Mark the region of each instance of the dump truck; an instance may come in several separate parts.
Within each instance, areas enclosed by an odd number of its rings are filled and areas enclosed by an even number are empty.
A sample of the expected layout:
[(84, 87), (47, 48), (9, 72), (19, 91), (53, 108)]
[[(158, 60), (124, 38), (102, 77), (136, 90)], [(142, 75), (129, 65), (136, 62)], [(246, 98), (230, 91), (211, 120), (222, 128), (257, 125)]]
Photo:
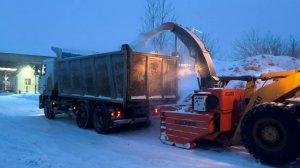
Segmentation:
[(54, 119), (57, 114), (68, 113), (75, 117), (77, 125), (81, 128), (89, 128), (93, 126), (98, 133), (108, 133), (112, 128), (126, 124), (148, 122), (153, 110), (154, 106), (158, 104), (174, 103), (178, 100), (177, 76), (178, 57), (155, 54), (136, 52), (132, 51), (129, 45), (124, 44), (120, 51), (98, 54), (86, 55), (67, 53), (63, 52), (57, 48), (52, 48), (57, 54), (57, 58), (45, 61), (45, 73), (41, 76), (40, 89), (42, 92), (39, 99), (39, 107), (44, 109), (45, 117), (49, 119)]
[[(161, 117), (160, 140), (166, 144), (189, 149), (196, 147), (196, 142), (202, 139), (218, 141), (226, 145), (239, 145), (240, 141), (252, 155), (258, 160), (267, 164), (285, 164), (294, 161), (300, 154), (300, 91), (300, 68), (282, 72), (264, 73), (259, 76), (217, 76), (215, 72), (213, 63), (209, 52), (202, 41), (188, 29), (177, 24), (173, 23), (166, 23), (155, 30), (157, 32), (169, 30), (176, 34), (188, 48), (191, 56), (195, 58), (195, 69), (199, 76), (199, 90), (195, 90), (189, 103), (169, 105), (164, 105), (159, 107)], [(226, 85), (232, 80), (246, 81), (246, 87), (241, 89), (234, 89), (226, 88)], [(272, 82), (257, 89), (256, 84), (257, 80)]]

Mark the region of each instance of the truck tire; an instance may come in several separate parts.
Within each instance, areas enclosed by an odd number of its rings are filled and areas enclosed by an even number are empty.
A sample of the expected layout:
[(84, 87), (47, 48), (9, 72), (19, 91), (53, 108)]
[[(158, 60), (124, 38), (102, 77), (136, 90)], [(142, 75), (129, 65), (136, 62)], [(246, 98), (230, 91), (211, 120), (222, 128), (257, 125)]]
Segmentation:
[(76, 115), (76, 122), (79, 128), (81, 128), (86, 129), (91, 128), (92, 123), (91, 120), (89, 109), (87, 104), (82, 104), (84, 103), (80, 104), (77, 108)]
[(101, 134), (106, 134), (110, 132), (111, 120), (110, 114), (107, 109), (104, 105), (99, 105), (95, 107), (93, 114), (93, 121), (94, 127), (96, 131), (97, 132)]
[(244, 145), (252, 156), (261, 162), (266, 164), (275, 165), (279, 165), (286, 164), (295, 160), (299, 154), (300, 150), (299, 144), (300, 140), (300, 124), (297, 120), (297, 116), (294, 113), (294, 107), (277, 103), (264, 103), (253, 108), (246, 114), (242, 120), (241, 125), (241, 138)]
[(47, 119), (54, 119), (56, 114), (54, 112), (52, 108), (52, 104), (49, 98), (45, 98), (44, 103), (44, 114)]

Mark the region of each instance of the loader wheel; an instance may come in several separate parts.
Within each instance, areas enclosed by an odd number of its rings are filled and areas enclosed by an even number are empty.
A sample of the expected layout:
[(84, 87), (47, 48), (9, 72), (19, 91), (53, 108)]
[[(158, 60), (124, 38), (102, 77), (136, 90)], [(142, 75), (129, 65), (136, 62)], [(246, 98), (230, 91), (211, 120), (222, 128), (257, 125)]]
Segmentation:
[(77, 109), (76, 114), (76, 122), (79, 128), (87, 129), (91, 127), (92, 123), (91, 124), (90, 114), (88, 108), (88, 106), (84, 104), (80, 104)]
[(44, 101), (44, 114), (46, 118), (50, 119), (54, 119), (56, 114), (54, 112), (52, 109), (52, 104), (49, 98), (46, 98)]
[(296, 116), (293, 112), (293, 107), (281, 104), (271, 103), (265, 103), (255, 107), (246, 114), (243, 119), (241, 125), (241, 138), (244, 145), (253, 156), (258, 160), (264, 163), (272, 165), (285, 164), (295, 160), (299, 153), (300, 149), (299, 145), (300, 139), (300, 124), (297, 120)]
[(93, 121), (94, 127), (97, 132), (101, 134), (105, 134), (109, 133), (111, 124), (111, 118), (109, 113), (107, 109), (104, 105), (103, 105), (96, 106), (93, 113)]

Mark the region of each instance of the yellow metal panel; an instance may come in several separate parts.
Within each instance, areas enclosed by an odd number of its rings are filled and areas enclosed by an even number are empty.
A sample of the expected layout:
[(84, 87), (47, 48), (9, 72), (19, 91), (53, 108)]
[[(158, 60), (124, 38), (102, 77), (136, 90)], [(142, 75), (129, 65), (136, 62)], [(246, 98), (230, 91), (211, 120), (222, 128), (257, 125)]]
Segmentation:
[(264, 102), (270, 102), (274, 101), (283, 96), (293, 91), (300, 93), (299, 92), (299, 91), (300, 90), (296, 91), (295, 90), (300, 88), (300, 69), (296, 69), (296, 70), (287, 71), (268, 74), (264, 74), (260, 75), (266, 79), (270, 79), (280, 77), (284, 77), (273, 83), (261, 88), (251, 95), (250, 100), (240, 120), (240, 122), (236, 130), (234, 135), (231, 140), (231, 143), (236, 144), (240, 141), (240, 126), (242, 119), (247, 112), (252, 109), (255, 105), (260, 104)]
[(296, 69), (288, 71), (279, 72), (269, 73), (264, 73), (260, 75), (260, 77), (262, 80), (266, 80), (276, 78), (281, 78), (289, 76), (300, 72), (300, 68), (299, 68), (297, 69)]

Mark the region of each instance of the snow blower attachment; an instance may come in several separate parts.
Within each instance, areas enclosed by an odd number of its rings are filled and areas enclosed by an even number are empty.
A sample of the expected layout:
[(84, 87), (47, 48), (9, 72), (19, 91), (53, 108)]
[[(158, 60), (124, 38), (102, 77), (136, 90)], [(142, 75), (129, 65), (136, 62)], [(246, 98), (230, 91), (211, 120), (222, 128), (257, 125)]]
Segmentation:
[(217, 138), (220, 133), (228, 131), (237, 126), (238, 122), (234, 117), (236, 112), (241, 110), (242, 106), (242, 99), (245, 93), (244, 90), (238, 89), (207, 89), (203, 91), (195, 93), (192, 98), (192, 104), (183, 105), (165, 106), (160, 106), (161, 116), (161, 141), (166, 144), (173, 145), (184, 148), (189, 149), (195, 147), (195, 142), (200, 139), (204, 139), (213, 140)]
[[(190, 52), (190, 56), (195, 58), (195, 69), (201, 78), (201, 89), (195, 92), (189, 104), (175, 105), (166, 105), (160, 106), (161, 124), (161, 134), (160, 138), (163, 143), (189, 149), (195, 147), (198, 140), (203, 139), (218, 141), (226, 145), (239, 144), (240, 141), (256, 159), (264, 163), (271, 164), (286, 164), (296, 159), (300, 153), (300, 99), (300, 69), (281, 72), (268, 73), (262, 74), (258, 77), (248, 76), (235, 76), (217, 77), (214, 68), (210, 55), (201, 41), (197, 36), (187, 29), (173, 23), (166, 23), (156, 30), (170, 30), (175, 33), (188, 48)], [(228, 89), (224, 87), (232, 80), (246, 81), (246, 87), (243, 89)], [(271, 84), (265, 85), (256, 90), (256, 80), (266, 81), (272, 80)]]
[[(220, 81), (224, 84), (231, 80), (245, 80), (247, 83), (245, 89), (230, 89), (224, 88), (225, 85), (219, 88), (210, 88), (195, 92), (193, 96), (190, 104), (178, 105), (168, 105), (160, 106), (161, 120), (161, 141), (166, 144), (173, 145), (188, 149), (195, 147), (198, 140), (203, 139), (217, 141), (226, 145), (236, 145), (241, 141), (246, 148), (253, 157), (266, 164), (285, 164), (293, 161), (300, 155), (300, 109), (300, 69), (292, 70), (291, 71), (261, 74), (259, 78), (246, 76), (238, 77), (220, 77)], [(254, 82), (259, 79), (262, 80), (273, 80), (273, 83), (262, 87), (256, 90)]]

